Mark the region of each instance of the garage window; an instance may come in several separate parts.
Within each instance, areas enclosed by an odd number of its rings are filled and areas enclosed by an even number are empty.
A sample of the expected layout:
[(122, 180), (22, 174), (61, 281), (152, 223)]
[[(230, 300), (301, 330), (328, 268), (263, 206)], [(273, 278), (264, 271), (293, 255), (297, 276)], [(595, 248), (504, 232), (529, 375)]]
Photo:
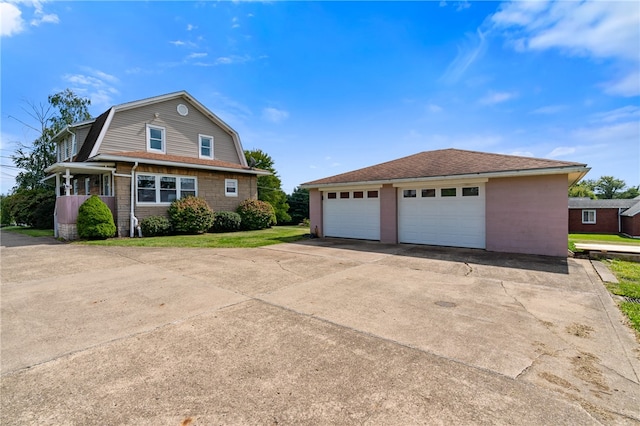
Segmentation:
[(348, 192), (340, 192), (340, 198), (343, 199), (348, 199), (350, 197), (350, 193)]
[(327, 194), (327, 198), (330, 199), (336, 199), (337, 197), (336, 198), (336, 193), (334, 192), (330, 192), (328, 193)]
[(418, 192), (414, 189), (409, 189), (411, 190), (404, 190), (403, 193), (403, 197), (406, 198), (416, 198), (416, 192)]
[(421, 196), (424, 198), (436, 197), (436, 193), (435, 189), (422, 189), (421, 192)]
[(362, 191), (354, 191), (353, 196), (354, 199), (363, 199), (364, 197), (364, 192)]
[(594, 210), (582, 210), (582, 223), (585, 224), (596, 224), (596, 211)]
[(371, 191), (367, 191), (367, 198), (378, 198), (378, 191), (373, 190)]
[(456, 188), (442, 188), (441, 191), (441, 197), (455, 197), (457, 194)]
[(462, 188), (462, 195), (465, 196), (479, 196), (479, 187), (466, 187)]

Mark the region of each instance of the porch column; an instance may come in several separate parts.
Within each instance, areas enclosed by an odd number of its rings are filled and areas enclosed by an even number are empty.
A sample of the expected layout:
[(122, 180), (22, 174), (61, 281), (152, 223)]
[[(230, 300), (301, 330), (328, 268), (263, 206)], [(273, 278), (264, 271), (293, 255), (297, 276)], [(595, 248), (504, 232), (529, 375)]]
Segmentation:
[(65, 196), (70, 196), (71, 183), (70, 179), (74, 176), (70, 174), (70, 170), (67, 168), (64, 176), (65, 178)]
[(60, 184), (61, 186), (60, 177), (60, 173), (56, 172), (55, 176), (56, 192), (56, 197), (60, 197), (61, 196), (60, 191)]

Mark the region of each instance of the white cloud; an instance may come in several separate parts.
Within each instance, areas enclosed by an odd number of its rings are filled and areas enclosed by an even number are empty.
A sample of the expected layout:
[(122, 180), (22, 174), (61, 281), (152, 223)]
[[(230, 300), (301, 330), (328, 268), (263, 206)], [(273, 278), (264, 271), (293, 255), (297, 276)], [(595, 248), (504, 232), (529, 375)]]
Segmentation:
[(632, 97), (640, 95), (640, 69), (635, 69), (624, 77), (618, 80), (613, 80), (603, 84), (605, 93), (612, 95), (617, 95), (625, 97)]
[(240, 24), (237, 22), (239, 21), (237, 17), (233, 17), (231, 21), (232, 25), (231, 24), (231, 28), (236, 28), (240, 27)]
[(169, 41), (169, 43), (174, 45), (176, 46), (180, 46), (185, 45), (185, 42), (180, 40), (176, 40), (174, 41)]
[(198, 26), (191, 25), (193, 24), (188, 24), (186, 28), (187, 31), (191, 31), (198, 28), (196, 27)]
[(230, 56), (217, 58), (215, 62), (216, 65), (227, 65), (239, 63), (245, 63), (250, 61), (251, 57), (247, 55), (242, 56), (232, 55)]
[(562, 111), (566, 110), (568, 107), (565, 105), (550, 105), (542, 107), (536, 109), (531, 112), (533, 114), (555, 114)]
[(558, 147), (554, 149), (545, 157), (554, 158), (564, 156), (572, 154), (576, 152), (576, 148), (572, 147)]
[(264, 120), (275, 123), (279, 123), (287, 119), (290, 114), (286, 111), (271, 107), (263, 108), (262, 115)]
[(51, 23), (56, 24), (60, 21), (58, 15), (51, 13), (45, 13), (43, 5), (44, 1), (33, 0), (31, 1), (14, 1), (7, 2), (0, 2), (0, 36), (11, 36), (20, 33), (25, 30), (25, 18), (23, 18), (23, 12), (26, 13), (28, 8), (34, 8), (32, 16), (29, 20), (31, 26), (38, 26), (44, 23)]
[(471, 65), (483, 55), (486, 50), (485, 34), (479, 30), (474, 34), (466, 34), (466, 41), (463, 45), (459, 45), (457, 54), (453, 61), (449, 65), (441, 78), (443, 82), (451, 84), (458, 82), (462, 76)]
[(80, 95), (90, 97), (92, 105), (104, 107), (113, 105), (112, 97), (120, 92), (113, 86), (120, 82), (118, 78), (105, 72), (88, 67), (81, 67), (85, 74), (67, 74), (62, 77), (64, 81), (73, 85), (72, 90)]
[(630, 97), (640, 95), (640, 74), (638, 70), (640, 63), (640, 6), (634, 1), (609, 2), (605, 1), (566, 1), (550, 2), (541, 1), (537, 2), (517, 2), (503, 3), (499, 11), (490, 17), (494, 29), (503, 30), (506, 37), (517, 51), (556, 49), (565, 54), (596, 59), (612, 59), (616, 61), (616, 67), (625, 70), (618, 79), (601, 84), (605, 92), (611, 95)]
[(206, 57), (208, 54), (203, 52), (201, 53), (193, 53), (189, 54), (187, 58), (189, 59), (200, 58)]
[(633, 105), (630, 105), (613, 110), (600, 113), (594, 114), (595, 121), (608, 123), (620, 121), (633, 120), (640, 120), (640, 107)]
[(428, 104), (427, 106), (427, 110), (432, 113), (437, 113), (442, 111), (444, 109), (438, 105), (434, 104)]
[(24, 30), (24, 21), (22, 17), (22, 13), (18, 7), (13, 4), (1, 2), (0, 5), (0, 36), (11, 36), (19, 33)]
[(516, 97), (518, 95), (513, 92), (491, 92), (478, 101), (479, 103), (485, 105), (493, 105), (505, 102)]
[(503, 154), (518, 156), (525, 157), (534, 157), (534, 155), (532, 152), (528, 151), (510, 151), (512, 152), (507, 152)]
[(457, 4), (456, 11), (461, 11), (469, 8), (471, 5), (467, 0), (463, 0), (465, 1), (462, 1)]

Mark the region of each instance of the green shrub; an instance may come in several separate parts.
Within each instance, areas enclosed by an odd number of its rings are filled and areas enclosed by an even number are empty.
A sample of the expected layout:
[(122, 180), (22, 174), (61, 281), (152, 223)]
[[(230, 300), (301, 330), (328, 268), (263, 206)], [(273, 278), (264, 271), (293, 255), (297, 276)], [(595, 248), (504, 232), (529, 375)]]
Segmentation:
[(239, 231), (241, 224), (241, 218), (239, 214), (235, 212), (227, 211), (221, 211), (215, 213), (214, 223), (210, 231), (213, 232), (230, 232)]
[(19, 225), (25, 225), (39, 229), (53, 229), (53, 217), (56, 199), (55, 193), (53, 189), (35, 189), (31, 190), (21, 190), (2, 199), (2, 222), (8, 220)]
[(190, 196), (185, 198), (173, 201), (168, 210), (169, 220), (173, 230), (178, 233), (191, 234), (200, 234), (206, 232), (213, 225), (214, 217), (214, 213), (207, 203), (203, 198)]
[(247, 230), (258, 230), (267, 228), (276, 223), (276, 218), (274, 208), (267, 202), (250, 199), (242, 202), (238, 207), (236, 211), (241, 216), (241, 228)]
[(140, 227), (142, 231), (142, 235), (145, 237), (160, 236), (164, 236), (169, 234), (171, 230), (171, 226), (168, 218), (161, 216), (150, 216), (145, 218), (140, 221)]
[(90, 239), (104, 239), (115, 236), (116, 228), (111, 210), (108, 207), (98, 196), (93, 195), (84, 202), (79, 208), (77, 220), (77, 228), (78, 234), (81, 238)]

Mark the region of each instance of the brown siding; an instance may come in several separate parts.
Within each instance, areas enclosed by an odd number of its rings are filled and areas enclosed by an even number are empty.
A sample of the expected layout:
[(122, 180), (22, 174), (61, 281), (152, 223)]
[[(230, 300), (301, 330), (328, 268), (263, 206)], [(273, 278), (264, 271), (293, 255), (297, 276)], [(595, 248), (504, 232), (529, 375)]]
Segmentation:
[[(619, 232), (618, 215), (618, 208), (597, 208), (591, 209), (588, 208), (584, 209), (569, 209), (569, 233), (605, 233), (616, 234)], [(596, 210), (596, 224), (582, 224), (582, 210)]]
[(635, 216), (621, 216), (622, 222), (622, 229), (624, 233), (633, 237), (640, 237), (640, 214), (636, 214)]
[[(242, 201), (252, 198), (257, 200), (257, 189), (256, 176), (223, 172), (213, 172), (202, 170), (146, 165), (141, 165), (136, 169), (135, 174), (147, 173), (197, 177), (197, 196), (204, 198), (214, 211), (234, 211)], [(135, 205), (135, 215), (139, 221), (150, 216), (157, 215), (166, 216), (168, 208), (166, 205), (158, 206)], [(129, 235), (129, 187), (125, 189), (118, 186), (117, 191), (125, 191), (127, 198), (122, 200), (118, 195), (118, 206), (124, 211), (120, 214), (124, 220), (126, 216), (126, 235)], [(224, 187), (225, 179), (238, 179), (238, 197), (226, 197)], [(129, 180), (121, 177), (129, 185)]]
[[(220, 160), (237, 164), (241, 164), (231, 135), (218, 126), (184, 99), (174, 99), (169, 101), (116, 112), (98, 152), (103, 153), (130, 151), (146, 151), (146, 124), (164, 127), (166, 132), (166, 154), (195, 158), (199, 158), (199, 134), (206, 134), (214, 137), (214, 158)], [(188, 115), (184, 117), (177, 113), (176, 108), (179, 103), (187, 104), (189, 111)], [(156, 112), (159, 116), (155, 117)]]
[[(115, 176), (115, 181), (114, 185), (116, 201), (116, 224), (119, 237), (128, 237), (130, 234), (130, 197), (131, 193), (130, 188), (131, 182), (130, 178), (121, 176)], [(123, 174), (127, 175), (131, 173), (132, 165), (125, 163), (120, 163), (116, 165), (116, 174)]]

